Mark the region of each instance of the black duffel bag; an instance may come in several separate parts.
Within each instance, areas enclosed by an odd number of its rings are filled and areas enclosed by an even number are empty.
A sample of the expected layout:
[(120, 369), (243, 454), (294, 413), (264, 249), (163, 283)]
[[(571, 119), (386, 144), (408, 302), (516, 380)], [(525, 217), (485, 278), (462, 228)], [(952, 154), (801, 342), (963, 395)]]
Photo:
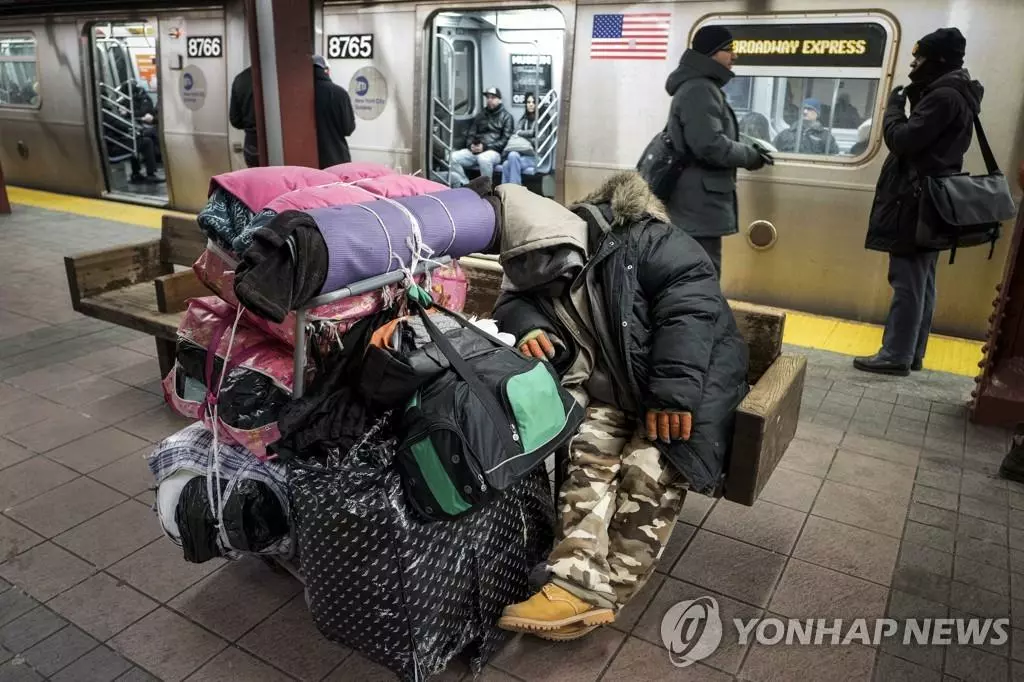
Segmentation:
[[(444, 308), (433, 306), (458, 321), (461, 328), (443, 335), (415, 297), (410, 297), (436, 349), (446, 358), (450, 367), (417, 391), (400, 417), (403, 436), (395, 459), (410, 503), (426, 520), (452, 520), (487, 504), (543, 463), (545, 458), (570, 440), (584, 420), (584, 410), (560, 384), (559, 376), (549, 363), (529, 358)], [(456, 344), (464, 348), (474, 346), (474, 352), (461, 356), (452, 337), (464, 337)], [(468, 334), (486, 341), (484, 349), (465, 340)]]
[(974, 125), (987, 169), (987, 175), (972, 176), (967, 173), (944, 176), (926, 176), (921, 178), (917, 189), (919, 210), (916, 226), (915, 245), (922, 250), (950, 250), (950, 265), (954, 262), (957, 249), (989, 244), (991, 259), (995, 243), (1000, 235), (1000, 223), (1015, 217), (1016, 209), (1006, 178), (999, 169), (979, 119), (975, 114)]

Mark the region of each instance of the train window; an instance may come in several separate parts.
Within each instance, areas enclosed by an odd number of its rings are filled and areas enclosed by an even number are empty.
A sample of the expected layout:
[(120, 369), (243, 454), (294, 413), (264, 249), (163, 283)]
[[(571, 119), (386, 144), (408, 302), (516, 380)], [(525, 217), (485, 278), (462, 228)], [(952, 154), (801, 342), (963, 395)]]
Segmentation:
[[(565, 49), (565, 20), (560, 10), (550, 7), (522, 9), (444, 11), (433, 14), (429, 26), (431, 62), (429, 92), (428, 156), (431, 177), (452, 186), (461, 186), (480, 173), (490, 173), (495, 182), (516, 182), (548, 196), (554, 196), (554, 179), (560, 116), (560, 78)], [(510, 137), (502, 132), (508, 120), (516, 133)]]
[(883, 105), (878, 87), (891, 63), (896, 29), (885, 15), (871, 13), (854, 15), (834, 14), (793, 17), (712, 17), (701, 24), (727, 25), (734, 37), (737, 60), (734, 66), (735, 76), (724, 91), (736, 114), (741, 138), (759, 142), (783, 159), (788, 157), (842, 163), (855, 162), (867, 152)]
[(455, 115), (467, 115), (475, 113), (477, 106), (477, 98), (471, 94), (480, 90), (479, 85), (476, 81), (476, 64), (475, 43), (464, 39), (457, 39), (453, 41), (441, 41), (438, 45), (437, 74), (438, 92), (451, 94)]
[(13, 107), (38, 108), (40, 104), (40, 97), (36, 58), (36, 40), (30, 35), (0, 35), (0, 106)]

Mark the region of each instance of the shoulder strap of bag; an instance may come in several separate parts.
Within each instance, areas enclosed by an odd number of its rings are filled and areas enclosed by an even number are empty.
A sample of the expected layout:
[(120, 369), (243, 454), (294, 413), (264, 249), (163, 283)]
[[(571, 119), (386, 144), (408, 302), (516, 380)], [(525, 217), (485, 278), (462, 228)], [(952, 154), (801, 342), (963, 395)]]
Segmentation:
[(990, 146), (978, 115), (974, 114), (973, 119), (974, 127), (976, 131), (979, 144), (985, 163), (988, 175), (994, 174), (999, 172), (999, 168)]
[[(481, 402), (495, 424), (510, 423), (509, 418), (492, 393), (485, 387), (476, 374), (432, 321), (420, 301), (416, 300), (414, 304), (428, 334), (437, 347), (447, 359), (451, 367)], [(513, 428), (507, 432), (499, 429), (499, 435), (504, 444), (507, 457), (516, 456), (518, 449), (516, 443), (518, 437)], [(462, 326), (478, 333), (482, 336), (497, 343), (502, 347), (508, 347), (454, 313), (435, 305), (437, 309), (451, 316)]]

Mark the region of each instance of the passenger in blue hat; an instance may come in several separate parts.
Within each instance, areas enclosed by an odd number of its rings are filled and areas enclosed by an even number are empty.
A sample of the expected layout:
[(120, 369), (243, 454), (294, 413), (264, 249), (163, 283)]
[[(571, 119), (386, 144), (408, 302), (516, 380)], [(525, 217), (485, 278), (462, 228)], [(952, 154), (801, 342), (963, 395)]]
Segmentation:
[(779, 133), (773, 142), (778, 151), (805, 154), (839, 154), (839, 147), (829, 130), (822, 124), (822, 102), (816, 98), (805, 98), (802, 104), (803, 119), (790, 128)]

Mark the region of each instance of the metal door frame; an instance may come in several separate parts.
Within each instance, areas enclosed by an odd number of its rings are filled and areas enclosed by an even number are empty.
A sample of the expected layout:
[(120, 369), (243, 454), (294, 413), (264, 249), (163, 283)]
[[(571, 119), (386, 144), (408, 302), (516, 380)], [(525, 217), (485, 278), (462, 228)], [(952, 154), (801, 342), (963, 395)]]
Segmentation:
[(468, 0), (463, 4), (454, 6), (438, 3), (417, 3), (415, 18), (419, 33), (415, 46), (415, 62), (417, 66), (414, 82), (414, 158), (419, 155), (419, 166), (425, 170), (429, 167), (429, 147), (426, 136), (431, 131), (426, 124), (432, 114), (426, 96), (431, 74), (432, 21), (434, 14), (440, 11), (472, 11), (553, 8), (561, 12), (565, 23), (563, 38), (563, 63), (559, 109), (558, 137), (560, 141), (555, 156), (555, 200), (564, 203), (564, 193), (573, 66), (574, 62), (577, 0), (546, 0), (542, 5), (527, 5), (521, 0), (502, 0), (486, 2)]

